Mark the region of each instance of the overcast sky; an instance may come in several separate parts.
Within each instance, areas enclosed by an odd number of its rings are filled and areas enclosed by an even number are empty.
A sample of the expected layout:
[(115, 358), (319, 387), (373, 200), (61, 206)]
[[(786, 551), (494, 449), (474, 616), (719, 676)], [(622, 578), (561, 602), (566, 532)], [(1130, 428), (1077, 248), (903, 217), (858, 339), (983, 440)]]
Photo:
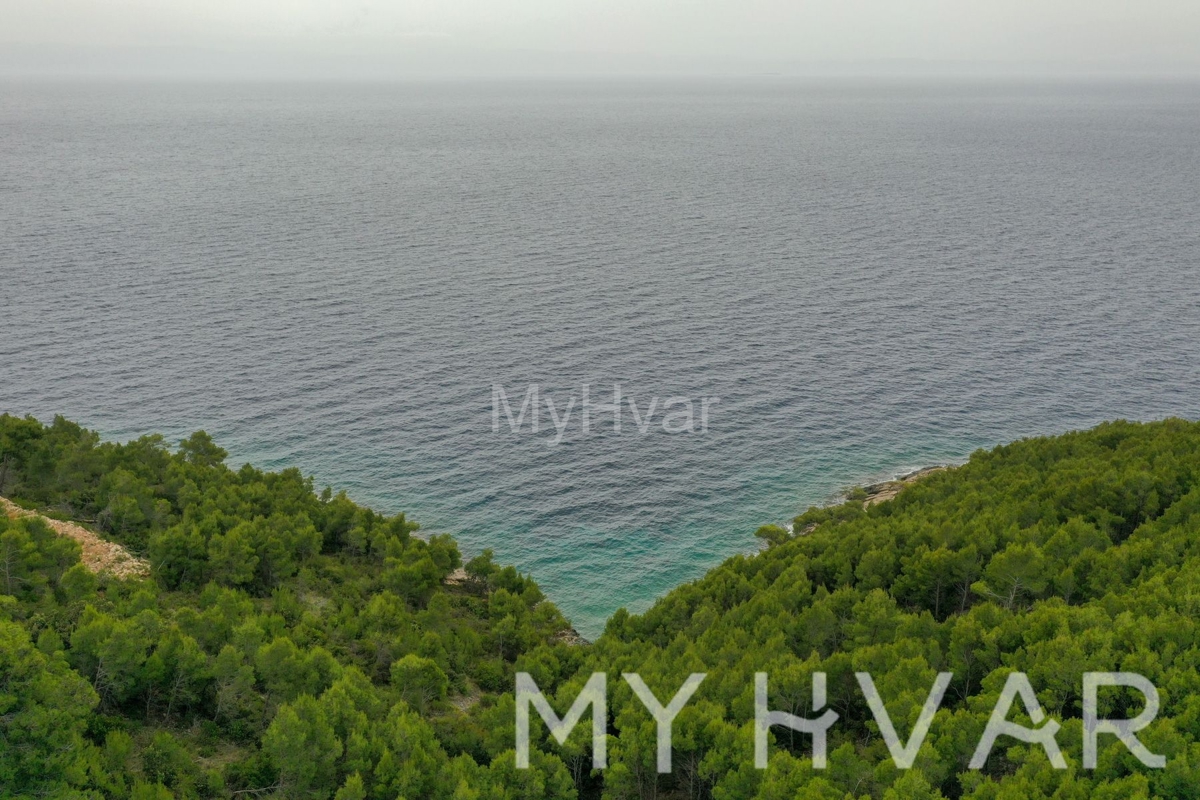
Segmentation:
[(8, 73), (327, 75), (418, 75), (635, 73), (870, 72), (892, 71), (1200, 74), (1200, 0), (506, 0), (0, 0), (0, 71)]

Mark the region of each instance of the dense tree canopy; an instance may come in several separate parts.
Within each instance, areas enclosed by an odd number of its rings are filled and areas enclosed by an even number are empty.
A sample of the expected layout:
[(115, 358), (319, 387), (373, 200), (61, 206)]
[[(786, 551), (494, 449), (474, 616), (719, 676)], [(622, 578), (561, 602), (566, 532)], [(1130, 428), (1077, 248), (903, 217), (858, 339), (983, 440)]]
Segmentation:
[[(60, 418), (50, 424), (3, 415), (0, 419), (0, 494), (52, 516), (82, 520), (152, 562), (150, 580), (95, 576), (80, 564), (78, 547), (34, 518), (0, 519), (0, 797), (160, 798), (254, 796), (355, 799), (665, 798), (972, 798), (1200, 798), (1200, 425), (1177, 420), (1150, 424), (1110, 423), (1086, 432), (1023, 441), (976, 454), (962, 467), (928, 476), (890, 501), (865, 508), (860, 498), (800, 515), (791, 527), (765, 529), (763, 553), (732, 558), (698, 581), (679, 587), (638, 617), (618, 610), (597, 644), (573, 648), (559, 639), (567, 623), (531, 580), (481, 554), (465, 564), (465, 579), (444, 582), (463, 560), (449, 536), (423, 536), (403, 515), (385, 517), (312, 485), (299, 472), (228, 468), (225, 452), (200, 432), (172, 451), (159, 436), (112, 444)], [(1168, 759), (1165, 769), (1145, 768), (1114, 736), (1101, 737), (1097, 769), (1083, 768), (1081, 673), (1119, 670), (1142, 673), (1158, 687), (1163, 708), (1138, 738)], [(591, 724), (580, 724), (562, 746), (535, 716), (530, 770), (517, 770), (514, 749), (514, 673), (527, 671), (562, 715), (594, 671), (609, 673), (607, 770), (592, 771)], [(1041, 747), (1002, 738), (981, 771), (967, 766), (1001, 689), (1013, 671), (1026, 672), (1057, 733), (1068, 769), (1055, 771)], [(768, 672), (771, 709), (813, 717), (812, 675), (827, 674), (828, 707), (837, 712), (826, 769), (813, 768), (810, 737), (776, 726), (765, 771), (754, 767), (754, 673)], [(897, 769), (854, 675), (868, 671), (902, 740), (906, 739), (939, 671), (954, 674), (912, 770)], [(655, 722), (619, 674), (635, 672), (664, 704), (693, 672), (708, 676), (674, 721), (670, 774), (656, 772)], [(1099, 696), (1105, 716), (1133, 717), (1143, 701), (1135, 691), (1110, 690)]]
[[(152, 563), (152, 580), (122, 580), (84, 568), (76, 542), (57, 535), (37, 517), (0, 518), (0, 797), (48, 796), (110, 798), (227, 797), (238, 791), (252, 796), (397, 798), (473, 796), (501, 798), (518, 783), (502, 756), (513, 744), (495, 717), (498, 695), (513, 685), (514, 660), (532, 649), (563, 665), (577, 665), (580, 656), (556, 639), (567, 623), (531, 580), (482, 556), (473, 560), (471, 576), (451, 588), (442, 582), (463, 563), (455, 542), (448, 536), (421, 537), (405, 516), (383, 517), (327, 490), (319, 494), (296, 469), (275, 473), (225, 466), (226, 453), (204, 433), (196, 433), (172, 452), (160, 437), (148, 436), (126, 444), (109, 443), (61, 418), (45, 426), (34, 420), (0, 415), (0, 487), (5, 497), (50, 516), (83, 521)], [(539, 755), (539, 773), (569, 796), (576, 790), (556, 756)]]

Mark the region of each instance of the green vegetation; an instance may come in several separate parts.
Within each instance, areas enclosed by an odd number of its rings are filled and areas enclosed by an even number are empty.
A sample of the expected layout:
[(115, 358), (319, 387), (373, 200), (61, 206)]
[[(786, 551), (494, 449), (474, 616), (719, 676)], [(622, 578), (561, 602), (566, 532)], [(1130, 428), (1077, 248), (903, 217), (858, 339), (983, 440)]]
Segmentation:
[[(138, 798), (258, 796), (366, 798), (523, 798), (513, 774), (511, 706), (497, 705), (497, 695), (514, 684), (514, 660), (536, 650), (538, 659), (568, 671), (579, 667), (583, 652), (554, 641), (568, 624), (532, 581), (482, 555), (466, 565), (469, 578), (451, 587), (442, 583), (462, 562), (456, 544), (447, 536), (420, 537), (405, 516), (383, 517), (327, 490), (318, 495), (296, 469), (267, 474), (247, 466), (235, 471), (224, 465), (226, 453), (199, 432), (172, 451), (155, 435), (123, 445), (109, 443), (61, 418), (51, 425), (0, 415), (0, 495), (58, 518), (90, 521), (106, 537), (151, 560), (154, 580), (121, 580), (85, 569), (76, 542), (56, 535), (38, 518), (0, 519), (0, 797)], [(537, 782), (574, 793), (566, 766), (548, 754), (536, 761)]]
[[(462, 559), (449, 537), (420, 538), (404, 516), (385, 518), (327, 491), (318, 496), (298, 472), (232, 471), (208, 436), (195, 434), (172, 453), (156, 436), (114, 446), (61, 419), (50, 425), (0, 416), (0, 493), (27, 506), (85, 521), (153, 562), (152, 581), (95, 576), (78, 564), (78, 548), (31, 518), (0, 525), (0, 796), (137, 798), (261, 796), (394, 800), (490, 798), (711, 798), (721, 800), (969, 798), (976, 800), (1200, 797), (1200, 424), (1171, 420), (1155, 424), (1110, 423), (1088, 432), (1025, 441), (975, 454), (964, 467), (927, 476), (893, 500), (864, 509), (860, 498), (798, 516), (792, 530), (771, 527), (759, 532), (769, 549), (753, 557), (734, 557), (696, 582), (679, 587), (640, 617), (619, 610), (596, 645), (572, 648), (556, 640), (567, 624), (531, 581), (483, 556), (466, 564), (467, 581), (443, 584)], [(1137, 671), (1158, 686), (1163, 709), (1138, 738), (1168, 759), (1165, 770), (1146, 769), (1112, 736), (1101, 737), (1098, 769), (1081, 768), (1081, 673)], [(517, 771), (513, 752), (514, 670), (529, 672), (561, 715), (594, 671), (609, 673), (609, 769), (592, 772), (590, 725), (581, 723), (560, 747), (535, 715), (532, 770)], [(1053, 771), (1041, 748), (1002, 738), (983, 771), (966, 768), (1005, 679), (1011, 671), (1025, 671), (1059, 731), (1068, 770)], [(754, 770), (752, 721), (755, 672), (770, 673), (770, 708), (811, 717), (811, 675), (827, 672), (829, 704), (841, 717), (830, 732), (828, 769), (812, 769), (808, 737), (775, 727), (768, 769)], [(870, 671), (902, 738), (906, 738), (939, 670), (955, 675), (912, 770), (895, 769), (853, 675)], [(663, 702), (695, 671), (709, 675), (674, 723), (673, 773), (655, 772), (655, 722), (622, 680), (621, 672), (637, 672)], [(1134, 717), (1142, 705), (1137, 693), (1108, 689), (1100, 695), (1103, 716)]]

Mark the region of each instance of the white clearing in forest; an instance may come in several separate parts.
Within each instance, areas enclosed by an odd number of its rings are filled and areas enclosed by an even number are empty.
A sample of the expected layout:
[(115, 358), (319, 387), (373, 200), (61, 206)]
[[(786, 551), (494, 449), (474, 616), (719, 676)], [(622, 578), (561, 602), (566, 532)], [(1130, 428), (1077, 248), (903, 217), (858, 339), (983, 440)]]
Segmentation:
[(104, 540), (96, 533), (73, 523), (55, 520), (21, 508), (5, 498), (0, 497), (0, 507), (9, 518), (36, 517), (61, 536), (66, 536), (78, 542), (82, 549), (81, 562), (94, 573), (108, 573), (120, 578), (144, 578), (150, 576), (150, 565), (146, 560), (135, 557), (118, 544)]

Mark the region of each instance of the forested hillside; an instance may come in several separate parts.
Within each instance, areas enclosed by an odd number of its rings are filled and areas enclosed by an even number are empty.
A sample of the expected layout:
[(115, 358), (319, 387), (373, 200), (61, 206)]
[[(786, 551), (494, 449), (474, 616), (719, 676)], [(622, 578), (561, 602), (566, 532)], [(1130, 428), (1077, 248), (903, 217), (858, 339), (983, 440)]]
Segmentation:
[[(0, 494), (31, 508), (86, 522), (152, 563), (152, 578), (120, 580), (80, 566), (77, 546), (30, 518), (0, 523), (0, 796), (127, 798), (266, 796), (328, 798), (714, 798), (718, 800), (817, 798), (1062, 798), (1200, 797), (1200, 425), (1177, 420), (1150, 424), (1110, 423), (1088, 432), (1024, 441), (973, 455), (965, 466), (928, 476), (888, 502), (864, 508), (861, 498), (799, 516), (792, 530), (767, 529), (764, 553), (731, 559), (699, 581), (677, 588), (641, 617), (618, 611), (596, 644), (576, 648), (559, 641), (567, 623), (530, 580), (481, 556), (467, 564), (467, 581), (444, 584), (462, 558), (448, 536), (422, 537), (403, 515), (385, 518), (327, 491), (317, 494), (296, 469), (275, 473), (225, 467), (225, 453), (201, 433), (172, 450), (157, 436), (116, 446), (61, 419), (50, 425), (0, 416)], [(1163, 708), (1138, 738), (1168, 759), (1166, 769), (1147, 769), (1112, 736), (1101, 737), (1098, 769), (1084, 770), (1081, 761), (1081, 674), (1119, 670), (1142, 673), (1158, 687)], [(561, 748), (534, 715), (535, 750), (529, 772), (515, 769), (513, 684), (515, 670), (529, 672), (562, 715), (593, 671), (608, 672), (609, 768), (591, 771), (591, 725), (581, 724)], [(1027, 673), (1047, 714), (1063, 723), (1057, 737), (1069, 768), (1054, 771), (1041, 748), (1002, 738), (982, 771), (966, 767), (1006, 677), (1012, 671)], [(812, 768), (810, 738), (775, 727), (768, 769), (754, 769), (754, 673), (769, 672), (771, 708), (812, 717), (812, 673), (828, 675), (828, 703), (841, 717), (830, 732), (828, 768)], [(853, 674), (870, 671), (902, 739), (906, 739), (939, 671), (955, 673), (912, 771), (895, 768)], [(619, 675), (636, 671), (664, 703), (694, 671), (708, 676), (674, 723), (672, 773), (655, 772), (655, 723)], [(1142, 707), (1136, 692), (1101, 694), (1104, 716), (1131, 717)]]
[(468, 579), (448, 588), (442, 581), (461, 565), (461, 553), (448, 535), (421, 538), (405, 516), (383, 517), (327, 490), (318, 494), (296, 469), (275, 473), (225, 467), (225, 452), (199, 432), (171, 451), (157, 435), (113, 445), (61, 418), (49, 424), (0, 415), (0, 496), (66, 518), (88, 521), (103, 534), (152, 562), (152, 580), (124, 580), (93, 574), (79, 563), (79, 546), (34, 518), (0, 519), (0, 797), (78, 797), (137, 798), (259, 796), (366, 798), (485, 797), (528, 796), (490, 787), (541, 785), (561, 797), (574, 792), (564, 765), (554, 756), (536, 759), (532, 777), (513, 780), (511, 713), (495, 708), (496, 693), (512, 689), (514, 659), (536, 647), (540, 658), (577, 666), (582, 653), (556, 640), (568, 624), (528, 578), (493, 564), (488, 553), (465, 564)]
[[(888, 502), (864, 510), (861, 500), (805, 513), (793, 527), (811, 534), (781, 541), (755, 557), (735, 557), (699, 581), (677, 589), (639, 618), (617, 612), (591, 654), (590, 668), (640, 673), (661, 700), (670, 698), (690, 672), (708, 672), (705, 683), (675, 722), (674, 772), (668, 777), (654, 774), (654, 728), (649, 716), (621, 683), (610, 703), (615, 737), (603, 783), (610, 797), (819, 798), (966, 798), (992, 800), (1200, 797), (1200, 497), (1200, 424), (1173, 420), (1152, 424), (1111, 423), (1087, 432), (1015, 443), (973, 455), (966, 466), (931, 475)], [(1138, 735), (1153, 752), (1168, 756), (1165, 770), (1144, 768), (1113, 736), (1101, 737), (1098, 769), (1081, 769), (1080, 681), (1083, 671), (1137, 671), (1157, 685), (1163, 703), (1157, 720)], [(1002, 738), (983, 771), (966, 769), (1008, 673), (1026, 671), (1047, 714), (1063, 722), (1058, 737), (1069, 769), (1053, 770), (1041, 748)], [(768, 770), (753, 769), (753, 691), (756, 671), (770, 673), (770, 707), (811, 717), (811, 673), (827, 673), (829, 705), (841, 716), (830, 733), (828, 769), (811, 769), (809, 738), (778, 727)], [(896, 770), (855, 680), (854, 671), (869, 671), (904, 741), (940, 670), (955, 673), (913, 770)], [(1135, 693), (1100, 694), (1103, 715), (1134, 717), (1145, 702)]]

